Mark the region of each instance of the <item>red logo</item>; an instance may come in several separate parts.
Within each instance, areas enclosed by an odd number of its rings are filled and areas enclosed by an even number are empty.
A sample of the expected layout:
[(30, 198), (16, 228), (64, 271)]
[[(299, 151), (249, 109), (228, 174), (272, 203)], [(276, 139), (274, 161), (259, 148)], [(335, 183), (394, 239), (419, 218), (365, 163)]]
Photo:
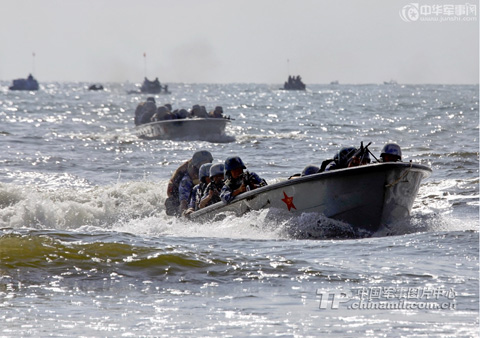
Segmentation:
[(293, 208), (296, 209), (295, 205), (293, 203), (293, 197), (290, 197), (284, 192), (283, 191), (284, 197), (282, 200), (287, 206), (289, 211)]

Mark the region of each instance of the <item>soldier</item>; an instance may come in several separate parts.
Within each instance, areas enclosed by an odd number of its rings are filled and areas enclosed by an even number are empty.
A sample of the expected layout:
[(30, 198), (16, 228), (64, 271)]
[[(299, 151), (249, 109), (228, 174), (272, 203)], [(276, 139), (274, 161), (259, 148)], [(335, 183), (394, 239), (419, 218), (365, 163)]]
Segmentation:
[(187, 209), (191, 193), (194, 186), (194, 182), (198, 182), (199, 169), (203, 163), (210, 163), (213, 161), (213, 157), (210, 152), (203, 150), (195, 152), (191, 159), (183, 163), (175, 172), (170, 179), (167, 189), (168, 198), (165, 202), (166, 211), (167, 215), (173, 215), (177, 216), (182, 215), (183, 211)]
[(221, 201), (220, 194), (222, 188), (224, 184), (224, 164), (214, 164), (210, 169), (210, 182), (206, 188), (202, 198), (199, 205), (199, 209), (203, 208), (207, 206)]
[(199, 205), (203, 195), (207, 187), (211, 180), (210, 177), (210, 168), (212, 165), (212, 163), (205, 163), (200, 167), (199, 171), (199, 175), (200, 183), (193, 187), (189, 203), (188, 208), (183, 214), (186, 218), (191, 213), (199, 209)]
[(380, 157), (382, 162), (397, 162), (402, 161), (402, 154), (401, 149), (399, 145), (394, 143), (388, 143), (382, 149)]
[(242, 170), (246, 168), (239, 156), (234, 156), (226, 159), (224, 167), (226, 180), (221, 192), (220, 197), (224, 203), (228, 203), (233, 200), (234, 197), (244, 192), (255, 189), (266, 184), (265, 180), (261, 179), (256, 173), (245, 172)]

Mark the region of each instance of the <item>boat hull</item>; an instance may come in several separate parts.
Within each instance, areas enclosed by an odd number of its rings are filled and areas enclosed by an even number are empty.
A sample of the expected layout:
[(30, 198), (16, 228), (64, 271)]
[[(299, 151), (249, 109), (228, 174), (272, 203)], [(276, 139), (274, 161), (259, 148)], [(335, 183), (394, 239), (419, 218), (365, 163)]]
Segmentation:
[(28, 79), (19, 79), (13, 80), (13, 85), (9, 87), (9, 90), (26, 91), (36, 91), (39, 89), (39, 85), (36, 79), (30, 79), (26, 78)]
[(376, 231), (383, 225), (391, 224), (402, 218), (409, 216), (416, 196), (422, 180), (431, 174), (431, 169), (425, 166), (408, 163), (379, 163), (366, 166), (336, 170), (289, 180), (266, 186), (240, 195), (228, 205), (221, 202), (195, 212), (191, 214), (191, 218), (197, 220), (211, 220), (217, 213), (231, 211), (240, 216), (251, 210), (259, 210), (267, 208), (273, 208), (285, 211), (286, 214), (293, 216), (305, 213), (318, 213), (330, 218), (345, 222), (357, 228), (361, 228), (371, 231)]
[(224, 135), (226, 126), (230, 121), (229, 119), (221, 118), (190, 118), (186, 119), (178, 119), (153, 122), (136, 126), (136, 133), (138, 137), (146, 139), (184, 139), (207, 140), (215, 136), (219, 136)]

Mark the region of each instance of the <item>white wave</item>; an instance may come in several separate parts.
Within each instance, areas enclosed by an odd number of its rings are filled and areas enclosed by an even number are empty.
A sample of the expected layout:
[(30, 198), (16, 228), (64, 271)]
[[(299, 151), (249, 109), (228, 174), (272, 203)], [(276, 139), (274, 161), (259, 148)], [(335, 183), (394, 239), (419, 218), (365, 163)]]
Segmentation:
[(95, 187), (88, 189), (78, 189), (67, 186), (53, 190), (39, 186), (20, 186), (13, 184), (0, 184), (0, 226), (16, 228), (25, 227), (59, 229), (74, 229), (86, 225), (100, 226), (104, 228), (110, 228), (120, 220), (127, 219), (148, 217), (162, 211), (165, 195), (167, 181), (154, 182), (148, 181), (133, 181), (102, 187)]
[(270, 223), (264, 219), (265, 215), (269, 211), (263, 210), (264, 211), (252, 212), (242, 217), (237, 217), (234, 215), (223, 215), (216, 220), (210, 222), (202, 223), (194, 222), (184, 218), (169, 217), (164, 214), (154, 216), (141, 219), (134, 219), (118, 224), (114, 229), (118, 231), (133, 233), (142, 236), (164, 236), (187, 237), (208, 237), (238, 239), (277, 239), (286, 238), (283, 228)]

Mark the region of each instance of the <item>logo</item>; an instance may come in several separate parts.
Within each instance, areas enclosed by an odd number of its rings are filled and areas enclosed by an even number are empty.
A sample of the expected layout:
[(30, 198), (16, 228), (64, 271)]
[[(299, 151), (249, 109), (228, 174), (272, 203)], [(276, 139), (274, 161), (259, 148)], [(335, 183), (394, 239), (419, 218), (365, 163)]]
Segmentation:
[(410, 3), (403, 6), (399, 12), (400, 18), (405, 22), (477, 22), (478, 16), (477, 5), (469, 3), (461, 4), (428, 4)]
[(401, 9), (399, 14), (400, 14), (401, 19), (406, 22), (413, 22), (418, 20), (420, 16), (419, 5), (418, 3), (411, 3), (407, 5), (406, 5)]
[[(320, 296), (320, 303), (319, 308), (322, 309), (338, 309), (340, 303), (348, 302), (351, 298), (352, 297), (351, 293), (344, 292), (338, 291), (323, 291), (317, 290), (316, 294)], [(330, 303), (330, 308), (329, 306)]]

